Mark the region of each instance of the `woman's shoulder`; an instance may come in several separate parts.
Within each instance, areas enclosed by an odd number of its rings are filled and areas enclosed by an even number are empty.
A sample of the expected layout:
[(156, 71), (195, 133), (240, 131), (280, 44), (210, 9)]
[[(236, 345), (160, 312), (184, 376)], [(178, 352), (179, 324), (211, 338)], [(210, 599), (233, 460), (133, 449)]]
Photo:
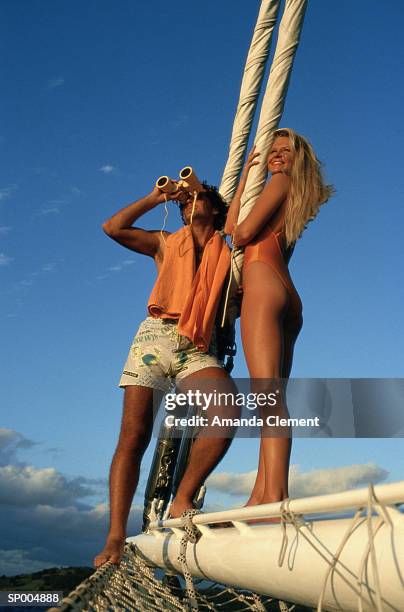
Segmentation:
[(268, 184), (272, 183), (274, 185), (285, 185), (289, 186), (291, 181), (291, 179), (290, 175), (284, 172), (281, 171), (272, 173), (267, 183)]
[(263, 193), (274, 196), (278, 199), (282, 199), (287, 196), (290, 188), (291, 180), (290, 176), (282, 172), (277, 172), (273, 174), (272, 173), (264, 188)]

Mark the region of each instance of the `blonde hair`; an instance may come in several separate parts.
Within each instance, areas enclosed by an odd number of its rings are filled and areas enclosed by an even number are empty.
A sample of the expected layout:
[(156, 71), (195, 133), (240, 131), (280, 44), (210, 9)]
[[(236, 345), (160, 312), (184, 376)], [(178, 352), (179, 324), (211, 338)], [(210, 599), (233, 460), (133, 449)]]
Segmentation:
[(280, 128), (273, 133), (274, 140), (279, 137), (288, 137), (294, 156), (291, 172), (291, 184), (286, 205), (285, 218), (285, 232), (287, 246), (293, 244), (302, 234), (308, 223), (317, 216), (320, 206), (326, 202), (335, 192), (333, 185), (325, 185), (321, 170), (321, 163), (317, 158), (312, 146), (307, 140), (289, 128)]

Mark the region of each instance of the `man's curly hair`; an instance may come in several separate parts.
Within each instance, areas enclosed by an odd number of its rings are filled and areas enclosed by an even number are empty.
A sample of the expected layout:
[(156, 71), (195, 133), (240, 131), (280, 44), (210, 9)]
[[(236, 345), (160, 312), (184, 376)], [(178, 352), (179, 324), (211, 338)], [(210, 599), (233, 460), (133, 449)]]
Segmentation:
[[(214, 228), (219, 231), (223, 229), (225, 223), (228, 210), (228, 207), (225, 201), (220, 194), (217, 187), (212, 185), (207, 184), (204, 180), (203, 183), (204, 191), (200, 193), (206, 196), (209, 200), (213, 208), (219, 212), (214, 217)], [(183, 212), (184, 208), (179, 201), (178, 202), (180, 210), (181, 218), (185, 226), (186, 222)]]

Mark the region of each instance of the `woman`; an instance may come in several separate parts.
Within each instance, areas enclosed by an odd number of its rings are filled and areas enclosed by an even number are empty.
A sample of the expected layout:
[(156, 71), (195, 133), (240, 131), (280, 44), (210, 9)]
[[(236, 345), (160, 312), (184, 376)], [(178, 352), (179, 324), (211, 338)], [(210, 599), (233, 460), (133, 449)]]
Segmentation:
[[(243, 296), (241, 315), (241, 330), (244, 352), (250, 376), (253, 381), (253, 390), (270, 392), (279, 387), (278, 379), (288, 379), (291, 369), (294, 345), (302, 325), (302, 304), (288, 271), (288, 264), (296, 242), (309, 222), (317, 215), (319, 208), (332, 194), (332, 187), (325, 185), (321, 173), (320, 164), (310, 144), (301, 136), (288, 128), (275, 131), (273, 143), (268, 158), (268, 170), (272, 175), (247, 217), (237, 226), (237, 220), (242, 196), (250, 168), (258, 163), (255, 149), (250, 153), (229, 211), (224, 232), (231, 234), (234, 247), (245, 247), (242, 276)], [(291, 442), (290, 434), (283, 437), (268, 437), (270, 430), (264, 428), (261, 437), (259, 463), (256, 481), (247, 505), (263, 504), (279, 501), (288, 497), (288, 477)], [(276, 414), (287, 416), (287, 407), (280, 402)]]

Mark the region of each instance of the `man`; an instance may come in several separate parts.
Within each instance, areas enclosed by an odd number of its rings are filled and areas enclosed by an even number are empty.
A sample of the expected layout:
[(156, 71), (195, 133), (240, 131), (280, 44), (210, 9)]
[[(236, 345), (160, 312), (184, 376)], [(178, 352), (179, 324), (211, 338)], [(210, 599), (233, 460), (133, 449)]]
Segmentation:
[[(107, 235), (129, 249), (154, 258), (158, 272), (158, 277), (148, 303), (149, 316), (140, 326), (130, 350), (120, 383), (124, 390), (124, 407), (120, 434), (110, 471), (110, 527), (104, 550), (93, 560), (96, 567), (108, 561), (119, 563), (126, 539), (126, 525), (134, 493), (138, 483), (141, 460), (150, 440), (153, 422), (153, 390), (168, 391), (173, 383), (184, 389), (196, 389), (209, 379), (220, 385), (221, 391), (234, 393), (233, 383), (216, 355), (215, 348), (215, 321), (224, 281), (230, 266), (230, 252), (227, 244), (217, 230), (223, 228), (227, 207), (215, 188), (203, 184), (203, 189), (195, 196), (181, 189), (171, 194), (163, 194), (157, 187), (148, 195), (113, 215), (102, 227)], [(188, 466), (170, 508), (171, 517), (179, 517), (185, 509), (192, 508), (194, 496), (201, 485), (223, 456), (230, 443), (231, 437), (197, 437), (193, 445)], [(178, 200), (185, 227), (174, 233), (146, 230), (131, 226), (145, 213), (167, 200)]]

